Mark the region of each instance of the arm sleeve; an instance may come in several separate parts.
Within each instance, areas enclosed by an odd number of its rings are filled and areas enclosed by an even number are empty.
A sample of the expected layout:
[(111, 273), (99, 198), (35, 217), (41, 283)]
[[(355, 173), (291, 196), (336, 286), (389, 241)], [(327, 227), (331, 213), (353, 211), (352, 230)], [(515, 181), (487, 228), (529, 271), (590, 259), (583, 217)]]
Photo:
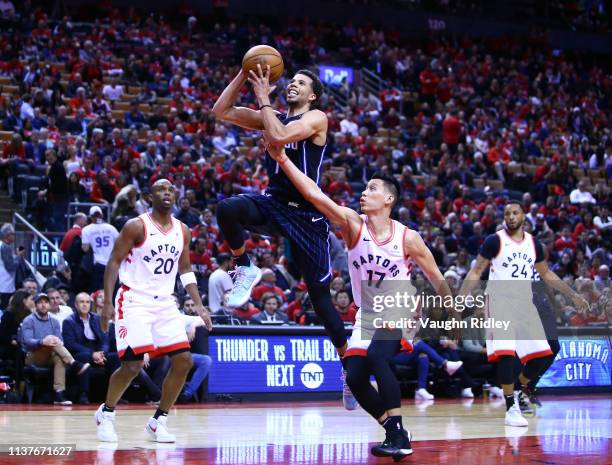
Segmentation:
[(534, 238), (533, 237), (534, 246), (536, 254), (536, 256), (535, 263), (539, 263), (545, 260), (545, 255), (544, 250), (542, 244), (538, 239)]
[(0, 249), (1, 257), (6, 270), (10, 273), (14, 272), (17, 268), (17, 261), (10, 246), (3, 243)]
[(480, 250), (480, 255), (485, 258), (489, 260), (493, 259), (499, 252), (501, 245), (500, 237), (496, 234), (490, 234), (485, 240)]
[(21, 342), (24, 347), (29, 351), (34, 350), (40, 346), (40, 340), (34, 338), (34, 322), (32, 318), (26, 318), (23, 322), (21, 326)]

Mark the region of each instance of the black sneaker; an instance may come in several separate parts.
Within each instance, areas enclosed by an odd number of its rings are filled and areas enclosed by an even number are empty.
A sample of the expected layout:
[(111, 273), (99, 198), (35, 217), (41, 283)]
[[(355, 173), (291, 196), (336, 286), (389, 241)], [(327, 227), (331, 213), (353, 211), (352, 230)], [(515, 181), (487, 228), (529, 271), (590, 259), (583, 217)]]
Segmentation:
[(83, 363), (78, 361), (74, 361), (71, 366), (72, 373), (73, 373), (78, 376), (82, 375), (83, 374), (90, 368), (90, 364), (88, 363)]
[(534, 414), (534, 408), (530, 404), (528, 400), (528, 398), (521, 390), (518, 394), (518, 400), (519, 406), (521, 413), (526, 414)]
[(371, 454), (377, 457), (392, 457), (396, 461), (400, 461), (405, 457), (413, 453), (411, 446), (411, 434), (405, 430), (401, 430), (400, 432), (396, 432), (386, 436), (385, 441), (379, 445), (371, 448)]
[(88, 397), (86, 393), (81, 393), (78, 399), (78, 402), (76, 403), (83, 405), (89, 405), (90, 403)]
[(398, 452), (392, 456), (395, 462), (399, 462), (409, 455), (412, 455), (413, 451), (411, 446), (411, 442), (412, 436), (410, 432), (402, 429), (401, 434), (396, 443), (396, 445), (398, 448)]
[(399, 450), (394, 443), (394, 442), (387, 433), (385, 440), (380, 444), (371, 448), (371, 454), (377, 457), (393, 457), (394, 455), (399, 453)]
[(536, 389), (534, 389), (529, 385), (522, 387), (522, 390), (525, 397), (532, 405), (533, 406), (541, 407), (542, 405), (538, 398), (536, 394)]
[(541, 407), (542, 405), (541, 401), (540, 401), (535, 393), (531, 393), (530, 397), (529, 395), (529, 400), (531, 404), (538, 406), (536, 407)]
[(54, 401), (54, 405), (57, 405), (68, 406), (72, 405), (72, 402), (65, 397), (65, 391), (56, 391), (55, 394)]

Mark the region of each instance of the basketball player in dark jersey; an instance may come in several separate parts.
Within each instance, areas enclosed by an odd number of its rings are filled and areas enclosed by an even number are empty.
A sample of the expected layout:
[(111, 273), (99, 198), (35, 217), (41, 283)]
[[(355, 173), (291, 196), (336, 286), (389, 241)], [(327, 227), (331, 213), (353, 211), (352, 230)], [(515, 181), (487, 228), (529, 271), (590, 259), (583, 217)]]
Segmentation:
[[(266, 154), (266, 166), (270, 181), (266, 194), (244, 194), (222, 200), (217, 207), (218, 224), (229, 245), (237, 265), (234, 286), (227, 296), (226, 303), (229, 307), (239, 307), (246, 302), (261, 276), (261, 272), (245, 253), (245, 230), (269, 235), (280, 234), (289, 240), (291, 255), (303, 276), (314, 308), (340, 356), (344, 354), (347, 341), (343, 323), (332, 303), (329, 286), (332, 275), (329, 239), (330, 223), (296, 189), (270, 155)], [(288, 112), (284, 115), (272, 109), (269, 95), (275, 88), (269, 84), (269, 67), (263, 71), (260, 67), (248, 77), (242, 69), (222, 93), (212, 109), (215, 117), (247, 129), (263, 131), (265, 139), (272, 144), (284, 146), (286, 153), (301, 171), (318, 184), (321, 167), (326, 150), (328, 122), (325, 114), (316, 108), (323, 92), (323, 86), (317, 75), (308, 70), (300, 70), (290, 80), (286, 89)], [(251, 83), (258, 105), (258, 110), (234, 106), (241, 88), (248, 79)], [(345, 382), (343, 392), (344, 406), (351, 411), (358, 407)]]

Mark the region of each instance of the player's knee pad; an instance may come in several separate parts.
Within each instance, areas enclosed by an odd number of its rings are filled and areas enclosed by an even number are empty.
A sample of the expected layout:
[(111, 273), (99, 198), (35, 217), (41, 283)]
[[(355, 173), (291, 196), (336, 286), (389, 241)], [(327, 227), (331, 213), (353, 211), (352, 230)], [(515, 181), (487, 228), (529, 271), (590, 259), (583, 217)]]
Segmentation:
[(542, 371), (548, 367), (553, 355), (550, 355), (545, 357), (539, 357), (528, 361), (525, 365), (523, 369), (523, 375), (529, 380), (535, 379), (537, 377), (542, 373)]
[(503, 385), (514, 384), (515, 379), (514, 368), (514, 356), (505, 355), (499, 357), (498, 368), (498, 378), (499, 382)]

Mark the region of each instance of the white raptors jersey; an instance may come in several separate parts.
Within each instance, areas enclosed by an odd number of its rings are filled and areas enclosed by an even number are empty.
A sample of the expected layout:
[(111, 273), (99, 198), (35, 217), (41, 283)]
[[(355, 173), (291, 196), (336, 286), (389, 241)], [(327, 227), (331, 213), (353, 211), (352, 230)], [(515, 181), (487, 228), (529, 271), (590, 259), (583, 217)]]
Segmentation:
[(383, 242), (378, 242), (367, 226), (367, 219), (366, 215), (360, 215), (363, 221), (357, 242), (348, 252), (349, 271), (354, 301), (357, 307), (361, 307), (361, 285), (363, 280), (375, 285), (379, 282), (389, 280), (410, 280), (412, 263), (406, 253), (404, 243), (407, 227), (396, 221), (391, 219), (391, 236)]
[(489, 276), (489, 280), (510, 280), (533, 281), (541, 279), (535, 268), (536, 258), (536, 250), (533, 236), (525, 231), (523, 240), (519, 242), (511, 238), (508, 234), (505, 229), (496, 232), (500, 241), (500, 247), (497, 256), (491, 259)]
[(184, 237), (181, 222), (172, 216), (172, 229), (164, 232), (154, 221), (148, 212), (137, 217), (144, 223), (144, 239), (143, 243), (133, 247), (126, 258), (122, 262), (119, 269), (119, 278), (121, 283), (137, 293), (145, 294), (163, 299), (170, 298), (174, 290), (179, 258), (184, 248)]

